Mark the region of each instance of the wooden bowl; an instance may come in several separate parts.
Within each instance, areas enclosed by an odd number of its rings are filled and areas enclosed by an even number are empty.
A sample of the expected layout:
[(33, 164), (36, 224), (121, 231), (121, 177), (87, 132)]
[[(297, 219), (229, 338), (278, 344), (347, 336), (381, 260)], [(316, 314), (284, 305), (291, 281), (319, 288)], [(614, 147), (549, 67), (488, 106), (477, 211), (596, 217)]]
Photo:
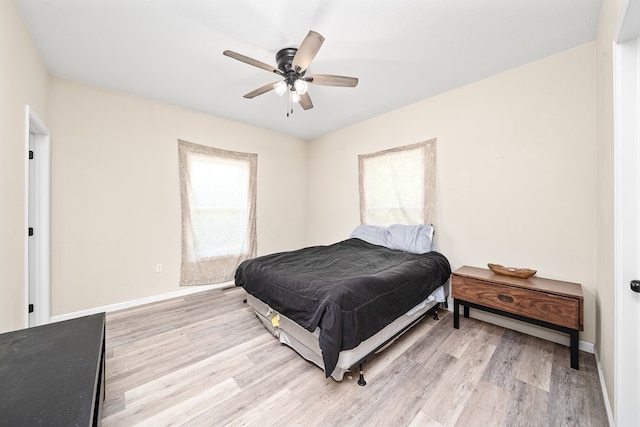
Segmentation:
[(525, 268), (519, 268), (505, 267), (499, 264), (487, 263), (490, 270), (497, 274), (502, 275), (513, 277), (526, 279), (536, 274), (537, 271)]

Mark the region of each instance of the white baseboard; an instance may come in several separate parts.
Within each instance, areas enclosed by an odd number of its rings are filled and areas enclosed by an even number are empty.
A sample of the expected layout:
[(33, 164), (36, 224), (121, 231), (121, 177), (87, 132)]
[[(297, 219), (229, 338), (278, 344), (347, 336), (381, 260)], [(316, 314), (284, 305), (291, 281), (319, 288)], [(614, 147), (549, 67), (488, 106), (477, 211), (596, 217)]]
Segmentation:
[(94, 314), (105, 312), (111, 312), (124, 309), (161, 301), (173, 298), (181, 297), (205, 291), (233, 286), (234, 282), (227, 282), (218, 284), (186, 287), (177, 291), (156, 295), (128, 301), (79, 311), (50, 317), (50, 322), (57, 322)]
[(610, 426), (615, 426), (612, 409), (610, 405), (608, 394), (604, 377), (597, 349), (596, 348), (594, 352), (598, 374), (606, 410), (609, 423)]
[(579, 350), (580, 350), (593, 354), (595, 354), (595, 344), (593, 343), (588, 342), (580, 340), (579, 341)]

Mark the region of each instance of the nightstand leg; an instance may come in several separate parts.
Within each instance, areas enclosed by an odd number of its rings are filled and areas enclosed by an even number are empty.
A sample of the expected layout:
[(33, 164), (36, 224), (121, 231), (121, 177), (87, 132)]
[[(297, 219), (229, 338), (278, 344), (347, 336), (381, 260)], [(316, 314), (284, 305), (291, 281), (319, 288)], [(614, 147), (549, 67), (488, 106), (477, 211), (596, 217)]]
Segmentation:
[(464, 308), (463, 313), (465, 318), (469, 318), (469, 307), (466, 305), (464, 305)]
[(578, 347), (579, 347), (578, 337), (579, 333), (578, 330), (572, 330), (570, 333), (570, 337), (571, 359), (571, 368), (578, 370), (579, 368), (579, 351)]
[(456, 299), (454, 299), (454, 314), (453, 318), (454, 322), (454, 327), (455, 329), (459, 329), (459, 301)]

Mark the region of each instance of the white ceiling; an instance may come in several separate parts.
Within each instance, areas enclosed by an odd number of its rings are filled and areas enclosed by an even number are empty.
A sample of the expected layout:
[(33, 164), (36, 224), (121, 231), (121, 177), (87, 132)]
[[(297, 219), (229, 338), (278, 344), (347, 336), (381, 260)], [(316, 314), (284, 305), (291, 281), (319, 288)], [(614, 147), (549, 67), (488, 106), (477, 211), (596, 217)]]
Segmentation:
[[(201, 0), (15, 0), (46, 67), (52, 75), (149, 98), (272, 130), (307, 140), (512, 68), (579, 45), (595, 39), (601, 0)], [(278, 78), (266, 71), (223, 56), (222, 51), (229, 49), (275, 66), (275, 53), (283, 47), (297, 47), (310, 29), (321, 33), (326, 40), (309, 69), (309, 73), (346, 75), (360, 78), (357, 88), (330, 87), (310, 85), (309, 93), (315, 108), (305, 111), (296, 106), (293, 116), (286, 118), (286, 98), (280, 98), (272, 91), (250, 100), (241, 97), (246, 93)]]

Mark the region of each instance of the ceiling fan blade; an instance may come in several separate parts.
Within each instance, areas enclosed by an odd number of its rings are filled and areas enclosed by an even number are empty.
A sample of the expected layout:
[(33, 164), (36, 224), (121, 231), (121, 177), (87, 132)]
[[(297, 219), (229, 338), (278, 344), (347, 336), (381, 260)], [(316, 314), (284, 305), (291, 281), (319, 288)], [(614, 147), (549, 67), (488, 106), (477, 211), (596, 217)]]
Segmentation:
[(352, 77), (332, 75), (320, 74), (315, 74), (304, 77), (306, 78), (303, 79), (313, 84), (329, 86), (354, 87), (358, 84), (358, 78)]
[(265, 85), (250, 92), (244, 95), (244, 98), (251, 99), (255, 97), (265, 93), (273, 89), (274, 89), (274, 84), (278, 82), (273, 82), (275, 83), (270, 83)]
[(265, 63), (246, 56), (226, 49), (223, 53), (224, 55), (245, 63), (277, 74), (282, 75), (282, 72), (277, 68)]
[(324, 41), (324, 37), (315, 31), (309, 31), (309, 32), (298, 49), (292, 61), (292, 66), (294, 69), (299, 68), (300, 72), (306, 70), (318, 52)]
[(300, 100), (299, 103), (301, 107), (305, 110), (309, 110), (309, 109), (313, 108), (313, 105), (310, 97), (308, 93), (304, 93), (304, 94), (300, 96)]

